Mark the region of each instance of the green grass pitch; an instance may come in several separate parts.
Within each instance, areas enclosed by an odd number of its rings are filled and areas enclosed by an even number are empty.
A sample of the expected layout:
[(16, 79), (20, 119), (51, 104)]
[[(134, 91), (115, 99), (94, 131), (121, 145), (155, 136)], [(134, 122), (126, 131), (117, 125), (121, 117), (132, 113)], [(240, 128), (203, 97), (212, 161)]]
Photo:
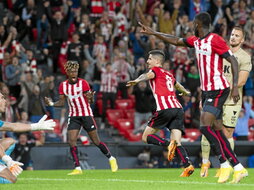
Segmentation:
[(236, 190), (234, 189), (243, 190), (250, 190), (254, 189), (254, 169), (248, 169), (249, 173), (248, 177), (243, 179), (240, 184), (231, 184), (227, 183), (223, 184), (217, 184), (217, 178), (212, 177), (215, 175), (215, 169), (209, 169), (209, 177), (205, 178), (200, 178), (199, 175), (200, 169), (196, 169), (192, 177), (184, 178), (179, 177), (182, 170), (180, 169), (121, 169), (117, 172), (113, 173), (109, 170), (83, 170), (83, 175), (73, 176), (67, 176), (68, 170), (47, 170), (25, 171), (20, 175), (16, 184), (0, 185), (0, 190), (82, 190), (151, 190), (194, 190)]

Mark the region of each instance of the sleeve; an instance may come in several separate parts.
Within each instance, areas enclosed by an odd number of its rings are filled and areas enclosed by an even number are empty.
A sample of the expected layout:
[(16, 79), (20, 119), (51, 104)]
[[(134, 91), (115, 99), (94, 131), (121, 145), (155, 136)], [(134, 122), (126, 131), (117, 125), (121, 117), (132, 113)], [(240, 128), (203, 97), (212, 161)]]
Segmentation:
[(213, 51), (219, 55), (224, 58), (226, 58), (231, 55), (233, 55), (230, 49), (226, 43), (226, 42), (223, 38), (218, 35), (214, 35), (214, 39), (212, 39), (212, 47)]
[(251, 59), (251, 58), (247, 53), (247, 55), (243, 57), (241, 64), (240, 62), (240, 66), (239, 70), (242, 71), (246, 71), (250, 72), (252, 68)]
[(194, 41), (198, 39), (197, 38), (196, 36), (190, 36), (192, 37), (184, 38), (183, 40), (186, 45), (191, 48), (194, 48)]
[(0, 121), (0, 126), (1, 128), (4, 124), (4, 123), (1, 119)]
[(87, 81), (83, 80), (82, 84), (82, 88), (83, 92), (86, 92), (90, 90), (90, 87)]
[(160, 71), (159, 67), (153, 67), (153, 68), (148, 71), (150, 72), (154, 72), (155, 76), (154, 78), (156, 78), (156, 76), (158, 76)]
[(60, 95), (64, 95), (63, 88), (63, 83), (64, 82), (60, 83), (59, 88), (59, 93)]

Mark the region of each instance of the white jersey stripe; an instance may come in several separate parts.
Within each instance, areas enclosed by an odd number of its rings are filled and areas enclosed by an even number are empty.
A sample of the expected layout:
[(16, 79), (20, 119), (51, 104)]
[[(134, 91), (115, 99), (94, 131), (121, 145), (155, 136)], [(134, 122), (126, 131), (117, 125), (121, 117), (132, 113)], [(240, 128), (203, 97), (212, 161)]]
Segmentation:
[(165, 98), (164, 96), (161, 96), (161, 101), (163, 105), (163, 109), (167, 109), (168, 107), (166, 103)]
[(171, 99), (171, 96), (168, 96), (168, 100), (171, 107), (174, 107), (173, 103)]

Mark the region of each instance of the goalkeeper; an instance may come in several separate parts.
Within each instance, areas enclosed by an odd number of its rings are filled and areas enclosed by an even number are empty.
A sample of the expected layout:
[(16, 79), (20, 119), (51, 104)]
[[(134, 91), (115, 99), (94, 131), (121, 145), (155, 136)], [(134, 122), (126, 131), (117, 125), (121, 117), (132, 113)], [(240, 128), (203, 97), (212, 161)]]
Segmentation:
[[(24, 165), (23, 164), (19, 162), (15, 161), (9, 156), (13, 150), (15, 146), (15, 140), (11, 138), (0, 139), (0, 184), (15, 183), (17, 179), (17, 177), (23, 170), (20, 166)], [(44, 115), (40, 120), (38, 123), (29, 124), (19, 123), (13, 123), (5, 122), (0, 120), (0, 131), (25, 132), (27, 131), (48, 130), (53, 130), (56, 124), (53, 120), (46, 120), (47, 116), (48, 115)], [(0, 111), (1, 113), (5, 111), (6, 107), (6, 101), (1, 93), (0, 94)]]

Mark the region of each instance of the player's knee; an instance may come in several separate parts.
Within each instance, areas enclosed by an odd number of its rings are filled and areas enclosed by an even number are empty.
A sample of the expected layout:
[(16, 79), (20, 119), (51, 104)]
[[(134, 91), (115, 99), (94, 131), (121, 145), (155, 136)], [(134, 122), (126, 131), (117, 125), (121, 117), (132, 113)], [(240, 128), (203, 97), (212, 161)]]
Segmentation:
[(68, 142), (68, 144), (72, 147), (77, 145), (77, 140), (69, 139)]

